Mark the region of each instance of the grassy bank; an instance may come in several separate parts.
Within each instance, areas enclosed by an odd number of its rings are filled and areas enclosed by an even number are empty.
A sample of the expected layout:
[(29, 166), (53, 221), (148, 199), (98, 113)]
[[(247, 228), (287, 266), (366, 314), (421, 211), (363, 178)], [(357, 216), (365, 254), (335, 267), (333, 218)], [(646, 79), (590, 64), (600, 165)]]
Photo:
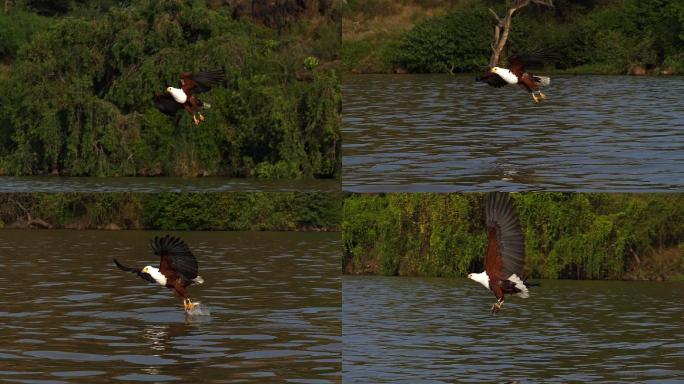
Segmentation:
[[(527, 272), (532, 278), (607, 279), (682, 279), (684, 267), (684, 194), (644, 194), (530, 193), (513, 195), (525, 236)], [(396, 194), (382, 195), (350, 195), (345, 199), (342, 228), (345, 251), (344, 266), (345, 273), (359, 273), (412, 276), (462, 276), (481, 269), (486, 248), (486, 235), (484, 225), (484, 194)]]
[[(509, 53), (522, 52), (545, 52), (550, 69), (566, 73), (589, 74), (625, 74), (635, 67), (645, 68), (648, 74), (675, 73), (684, 75), (684, 5), (678, 0), (660, 0), (645, 2), (634, 0), (594, 0), (582, 1), (556, 0), (554, 9), (531, 5), (515, 14), (507, 48)], [(405, 72), (418, 73), (475, 72), (487, 65), (495, 20), (487, 8), (492, 8), (500, 14), (504, 13), (504, 2), (485, 0), (455, 0), (443, 2), (416, 0), (405, 0), (389, 6), (385, 0), (378, 0), (369, 2), (349, 1), (345, 10), (342, 53), (345, 71), (360, 73)]]
[[(41, 2), (31, 0), (12, 2), (8, 13), (0, 13), (0, 64), (0, 174), (19, 175), (52, 174), (79, 176), (171, 175), (176, 176), (213, 175), (268, 178), (338, 178), (341, 167), (340, 144), (340, 121), (341, 95), (336, 65), (339, 61), (339, 14), (333, 4), (311, 1), (304, 5), (269, 10), (265, 4), (245, 11), (243, 1), (230, 3), (174, 0), (88, 1)], [(200, 97), (212, 105), (200, 127), (194, 126), (189, 115), (184, 113), (178, 125), (154, 108), (151, 98), (154, 92), (164, 92), (168, 85), (179, 86), (181, 71), (222, 70), (228, 79)]]
[(258, 192), (233, 192), (229, 193), (156, 193), (10, 193), (0, 194), (0, 227), (9, 228), (121, 229), (192, 230), (263, 231), (338, 231), (342, 206), (342, 195), (335, 193), (307, 193), (285, 192), (264, 193)]

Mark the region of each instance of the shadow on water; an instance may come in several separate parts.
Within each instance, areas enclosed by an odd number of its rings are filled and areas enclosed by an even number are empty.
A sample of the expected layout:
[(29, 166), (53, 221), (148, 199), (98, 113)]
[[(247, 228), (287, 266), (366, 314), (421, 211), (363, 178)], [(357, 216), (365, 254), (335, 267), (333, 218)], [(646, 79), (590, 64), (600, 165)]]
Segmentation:
[(113, 256), (129, 265), (156, 264), (148, 245), (149, 238), (158, 233), (137, 231), (24, 231), (0, 230), (0, 339), (0, 381), (30, 382), (36, 380), (62, 382), (78, 378), (92, 382), (109, 378), (120, 380), (161, 382), (175, 380), (225, 382), (253, 382), (257, 380), (334, 383), (340, 381), (340, 318), (339, 235), (323, 233), (266, 233), (178, 232), (190, 245), (200, 263), (200, 273), (206, 282), (189, 290), (190, 297), (211, 309), (211, 316), (186, 316), (179, 301), (164, 288), (150, 284), (134, 275), (121, 272), (112, 263)]
[(577, 281), (561, 281), (543, 280), (540, 287), (533, 287), (530, 299), (508, 298), (499, 316), (492, 316), (489, 311), (495, 297), (481, 285), (466, 279), (434, 279), (343, 276), (343, 373), (345, 383), (399, 383), (504, 382), (517, 380), (522, 383), (539, 382), (681, 382), (684, 375), (684, 283)]
[(533, 104), (530, 97), (515, 87), (497, 89), (475, 82), (471, 76), (425, 75), (360, 75), (343, 77), (343, 133), (344, 137), (343, 186), (345, 190), (360, 192), (425, 191), (557, 190), (562, 191), (654, 191), (677, 190), (684, 187), (684, 98), (684, 77), (556, 76), (547, 90), (549, 101), (538, 105)]

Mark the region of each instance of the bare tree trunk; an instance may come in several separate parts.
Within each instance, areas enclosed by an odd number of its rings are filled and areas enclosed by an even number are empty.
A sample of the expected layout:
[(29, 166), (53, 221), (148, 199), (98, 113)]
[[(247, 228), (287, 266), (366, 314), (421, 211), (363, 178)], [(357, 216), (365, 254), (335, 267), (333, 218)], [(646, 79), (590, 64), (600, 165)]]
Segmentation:
[(495, 27), (493, 44), (491, 45), (492, 53), (490, 57), (489, 66), (492, 67), (497, 65), (508, 38), (513, 14), (520, 9), (532, 3), (543, 5), (549, 7), (553, 7), (553, 0), (515, 0), (508, 8), (505, 16), (503, 19), (498, 16), (494, 10), (489, 9), (497, 21), (497, 25)]

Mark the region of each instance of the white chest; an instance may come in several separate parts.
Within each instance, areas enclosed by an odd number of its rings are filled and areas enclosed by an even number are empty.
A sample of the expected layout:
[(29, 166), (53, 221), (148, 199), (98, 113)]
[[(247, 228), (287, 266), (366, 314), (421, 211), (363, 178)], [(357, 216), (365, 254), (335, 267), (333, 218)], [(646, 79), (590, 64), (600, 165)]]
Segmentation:
[(502, 68), (498, 69), (497, 74), (502, 78), (509, 84), (517, 84), (518, 82), (518, 77), (507, 69)]
[(149, 271), (149, 273), (160, 285), (165, 286), (167, 282), (167, 280), (165, 276), (160, 272), (157, 270), (153, 270)]
[(182, 89), (171, 88), (169, 92), (172, 96), (176, 102), (183, 104), (187, 101), (187, 96), (183, 91)]

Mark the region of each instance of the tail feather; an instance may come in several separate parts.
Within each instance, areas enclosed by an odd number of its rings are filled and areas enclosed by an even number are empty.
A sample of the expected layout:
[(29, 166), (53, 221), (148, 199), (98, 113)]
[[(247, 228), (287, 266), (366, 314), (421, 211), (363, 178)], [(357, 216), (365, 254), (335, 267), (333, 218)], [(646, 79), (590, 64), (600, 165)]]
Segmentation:
[(204, 283), (204, 279), (200, 276), (198, 275), (197, 277), (193, 279), (193, 282), (198, 284), (202, 284)]
[(516, 274), (512, 274), (508, 279), (510, 282), (514, 283), (515, 287), (521, 291), (515, 294), (518, 295), (516, 296), (523, 298), (528, 298), (529, 296), (529, 292), (526, 285), (525, 284)]
[(211, 104), (207, 103), (208, 102), (204, 102), (203, 101), (202, 106), (204, 109), (208, 109), (211, 108)]
[(534, 78), (534, 80), (538, 85), (543, 86), (548, 86), (550, 83), (550, 77), (544, 76), (539, 76), (535, 75)]

